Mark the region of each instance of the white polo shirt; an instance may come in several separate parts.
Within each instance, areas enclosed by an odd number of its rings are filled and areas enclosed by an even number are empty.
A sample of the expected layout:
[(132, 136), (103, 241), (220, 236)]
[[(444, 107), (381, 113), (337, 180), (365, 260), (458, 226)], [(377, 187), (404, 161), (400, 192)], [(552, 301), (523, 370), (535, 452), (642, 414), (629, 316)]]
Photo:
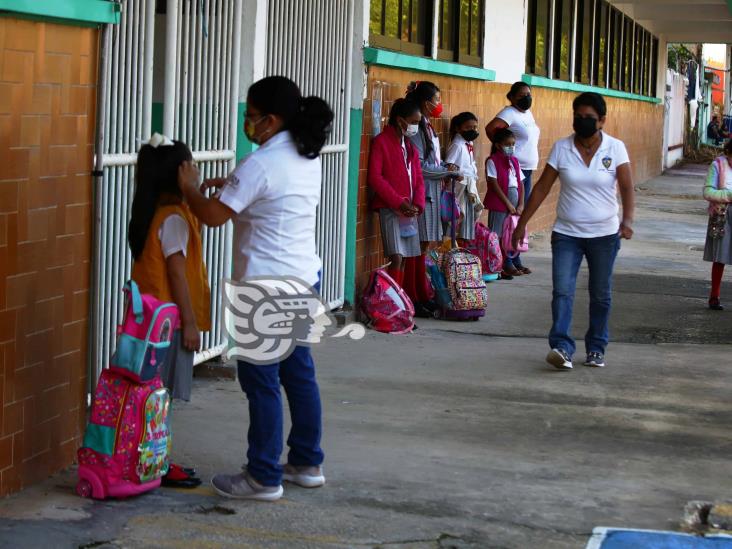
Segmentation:
[(289, 132), (284, 131), (277, 134), (240, 162), (229, 176), (218, 198), (238, 215), (234, 219), (234, 240), (233, 279), (238, 281), (255, 276), (293, 276), (313, 285), (318, 282), (321, 262), (316, 250), (315, 234), (316, 214), (321, 192), (322, 170), (320, 158), (308, 159), (300, 155)]
[(565, 235), (583, 238), (595, 238), (617, 233), (619, 229), (619, 207), (617, 197), (617, 167), (629, 162), (628, 152), (623, 142), (603, 132), (601, 145), (593, 157), (589, 167), (584, 162), (574, 143), (574, 135), (556, 141), (546, 163), (558, 171), (561, 185), (554, 231)]

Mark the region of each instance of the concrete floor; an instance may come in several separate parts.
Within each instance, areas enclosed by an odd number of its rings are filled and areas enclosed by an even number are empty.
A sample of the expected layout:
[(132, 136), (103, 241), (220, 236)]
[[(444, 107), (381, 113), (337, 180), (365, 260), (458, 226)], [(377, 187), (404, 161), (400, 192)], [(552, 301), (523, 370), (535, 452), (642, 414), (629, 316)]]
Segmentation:
[[(330, 340), (316, 349), (324, 408), (327, 487), (315, 491), (286, 486), (285, 498), (275, 504), (238, 502), (217, 498), (207, 486), (191, 491), (162, 490), (128, 501), (93, 502), (75, 497), (72, 470), (0, 503), (0, 547), (91, 547), (292, 547), (445, 548), (449, 547), (584, 548), (595, 525), (677, 530), (687, 500), (721, 500), (732, 495), (730, 419), (732, 312), (715, 313), (705, 309), (709, 265), (700, 261), (706, 222), (700, 176), (665, 175), (640, 186), (636, 239), (624, 244), (617, 266), (613, 335), (606, 368), (556, 372), (543, 364), (550, 313), (548, 238), (535, 239), (525, 262), (535, 269), (534, 275), (491, 285), (488, 316), (477, 323), (419, 322), (419, 331), (406, 337), (371, 333), (361, 342)], [(243, 461), (247, 413), (245, 400), (235, 381), (196, 379), (193, 401), (174, 410), (175, 456), (178, 462), (195, 464), (205, 479), (218, 470), (236, 471)], [(575, 333), (581, 336), (586, 326), (586, 279), (577, 291)]]

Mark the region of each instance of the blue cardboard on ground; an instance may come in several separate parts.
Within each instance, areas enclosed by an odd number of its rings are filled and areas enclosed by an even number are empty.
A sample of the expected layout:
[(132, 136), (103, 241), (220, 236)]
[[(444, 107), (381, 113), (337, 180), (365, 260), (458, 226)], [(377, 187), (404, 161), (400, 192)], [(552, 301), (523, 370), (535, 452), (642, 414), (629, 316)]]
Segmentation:
[(592, 539), (588, 545), (588, 549), (728, 549), (732, 549), (732, 538), (725, 536), (710, 536), (704, 537), (680, 533), (636, 530), (595, 529)]

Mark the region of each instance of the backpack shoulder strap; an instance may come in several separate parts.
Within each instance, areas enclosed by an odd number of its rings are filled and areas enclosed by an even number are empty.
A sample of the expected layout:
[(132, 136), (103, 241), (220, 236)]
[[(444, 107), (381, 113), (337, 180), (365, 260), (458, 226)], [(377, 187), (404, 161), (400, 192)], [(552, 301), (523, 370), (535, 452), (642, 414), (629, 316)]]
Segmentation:
[(138, 324), (142, 324), (143, 320), (143, 313), (142, 298), (138, 286), (134, 280), (130, 279), (125, 285), (123, 289), (129, 291), (130, 301), (135, 319)]

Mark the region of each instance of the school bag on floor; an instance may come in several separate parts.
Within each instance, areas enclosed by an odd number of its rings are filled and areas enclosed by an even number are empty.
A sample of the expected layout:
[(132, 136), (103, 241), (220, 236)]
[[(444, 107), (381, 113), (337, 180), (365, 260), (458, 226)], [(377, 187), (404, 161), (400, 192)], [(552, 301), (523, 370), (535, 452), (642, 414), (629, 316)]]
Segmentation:
[(402, 334), (411, 332), (414, 328), (414, 306), (410, 299), (399, 285), (382, 267), (372, 272), (363, 294), (361, 302), (361, 311), (366, 320), (366, 324), (375, 330), (383, 333)]
[(518, 247), (514, 248), (512, 242), (512, 238), (519, 220), (519, 215), (507, 215), (504, 221), (501, 238), (501, 245), (504, 252), (510, 259), (521, 253), (527, 252), (529, 249), (528, 237), (526, 232), (518, 244)]
[[(485, 309), (487, 305), (487, 291), (483, 276), (482, 266), (480, 258), (466, 249), (458, 248), (456, 244), (456, 218), (453, 214), (451, 222), (451, 242), (452, 248), (438, 256), (436, 260), (443, 277), (433, 277), (432, 280), (444, 281), (450, 299), (449, 303), (438, 300), (439, 307), (435, 312), (435, 317), (456, 320), (476, 320), (485, 315)], [(436, 295), (445, 293), (435, 287)]]
[(76, 491), (80, 496), (98, 499), (126, 497), (143, 493), (159, 486), (163, 475), (167, 473), (172, 439), (169, 425), (170, 395), (160, 379), (160, 370), (179, 319), (177, 305), (158, 301), (152, 296), (140, 294), (136, 284), (131, 281), (125, 287), (127, 304), (123, 323), (118, 329), (119, 338), (111, 367), (102, 372), (93, 396), (91, 411), (82, 446), (78, 451), (78, 480)]
[(503, 259), (498, 235), (481, 222), (475, 222), (475, 239), (471, 241), (466, 249), (480, 258), (484, 281), (487, 277), (491, 278), (502, 271)]

